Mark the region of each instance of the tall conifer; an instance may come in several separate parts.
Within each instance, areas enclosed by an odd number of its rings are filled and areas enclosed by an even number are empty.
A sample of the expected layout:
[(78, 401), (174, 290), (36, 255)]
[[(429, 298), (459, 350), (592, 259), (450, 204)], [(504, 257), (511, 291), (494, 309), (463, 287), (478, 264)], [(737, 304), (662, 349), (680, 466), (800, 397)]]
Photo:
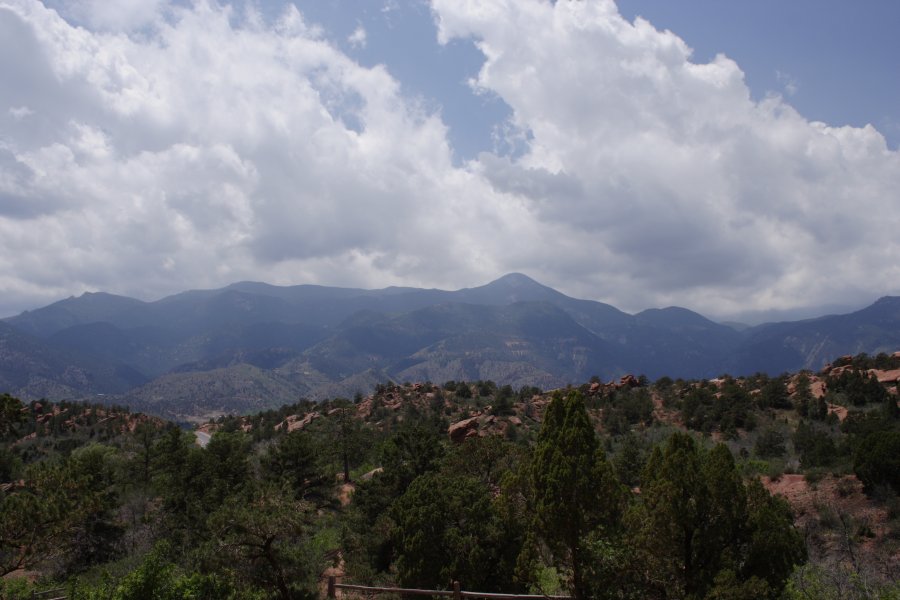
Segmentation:
[(587, 536), (604, 526), (609, 526), (617, 520), (621, 507), (622, 495), (615, 476), (606, 458), (586, 411), (582, 395), (577, 391), (571, 391), (565, 398), (557, 392), (548, 406), (535, 448), (531, 471), (531, 480), (534, 496), (534, 532), (553, 554), (554, 562), (569, 572), (573, 594), (577, 599), (585, 596), (584, 572), (591, 559), (586, 543)]

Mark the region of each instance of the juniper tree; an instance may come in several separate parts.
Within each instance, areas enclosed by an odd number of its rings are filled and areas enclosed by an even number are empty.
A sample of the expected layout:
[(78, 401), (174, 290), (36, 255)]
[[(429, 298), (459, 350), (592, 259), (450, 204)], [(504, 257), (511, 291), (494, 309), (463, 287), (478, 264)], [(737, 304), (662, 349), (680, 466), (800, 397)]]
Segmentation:
[(534, 452), (531, 468), (531, 485), (534, 497), (533, 533), (550, 550), (556, 564), (568, 572), (572, 591), (576, 599), (585, 597), (586, 584), (583, 574), (592, 560), (587, 545), (587, 538), (599, 530), (611, 527), (620, 515), (623, 496), (616, 477), (606, 458), (586, 411), (581, 392), (572, 391), (565, 397), (556, 393), (547, 408)]
[(689, 599), (712, 598), (777, 598), (794, 566), (805, 560), (805, 548), (802, 537), (793, 526), (790, 511), (785, 502), (774, 498), (755, 480), (746, 485), (741, 479), (729, 450), (721, 444), (708, 451), (702, 450), (690, 435), (675, 433), (663, 448), (655, 448), (642, 477), (641, 502), (629, 515), (629, 524), (633, 532), (632, 542), (637, 549), (645, 597)]

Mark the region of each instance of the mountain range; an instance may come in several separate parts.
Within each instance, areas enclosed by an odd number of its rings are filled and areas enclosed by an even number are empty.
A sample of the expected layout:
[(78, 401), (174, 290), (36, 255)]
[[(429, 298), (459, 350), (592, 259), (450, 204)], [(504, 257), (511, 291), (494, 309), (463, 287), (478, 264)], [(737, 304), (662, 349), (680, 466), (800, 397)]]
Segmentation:
[(371, 290), (302, 285), (283, 287), (245, 281), (215, 290), (187, 291), (151, 303), (105, 293), (87, 293), (0, 321), (0, 389), (24, 399), (46, 397), (51, 399), (108, 397), (109, 401), (169, 417), (209, 416), (218, 412), (245, 412), (295, 402), (302, 397), (314, 399), (365, 392), (384, 381), (493, 380), (499, 384), (532, 385), (546, 389), (585, 381), (595, 375), (608, 380), (627, 373), (692, 378), (816, 369), (844, 354), (892, 352), (900, 347), (900, 297), (885, 297), (857, 312), (746, 328), (717, 323), (682, 307), (651, 309), (632, 315), (604, 303), (572, 298), (520, 274), (510, 274), (484, 286), (453, 291), (395, 287)]

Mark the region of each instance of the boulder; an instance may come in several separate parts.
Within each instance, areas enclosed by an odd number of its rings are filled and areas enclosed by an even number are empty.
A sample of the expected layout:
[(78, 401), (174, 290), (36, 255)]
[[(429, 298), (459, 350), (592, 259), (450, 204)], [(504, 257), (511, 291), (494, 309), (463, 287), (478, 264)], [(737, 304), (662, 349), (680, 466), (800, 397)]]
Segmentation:
[(462, 442), (467, 437), (477, 434), (478, 428), (478, 417), (476, 416), (460, 421), (449, 426), (448, 431), (448, 435), (451, 441), (458, 443)]
[(372, 479), (375, 475), (383, 472), (383, 467), (378, 467), (362, 475), (360, 478), (363, 481), (368, 481)]

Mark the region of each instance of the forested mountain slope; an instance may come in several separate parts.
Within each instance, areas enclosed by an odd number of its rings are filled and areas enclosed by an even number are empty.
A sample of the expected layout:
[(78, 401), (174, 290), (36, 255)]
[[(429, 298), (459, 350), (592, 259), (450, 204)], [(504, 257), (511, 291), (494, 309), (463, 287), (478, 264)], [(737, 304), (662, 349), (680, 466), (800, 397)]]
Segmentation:
[[(688, 378), (763, 372), (773, 375), (802, 368), (816, 368), (847, 353), (891, 351), (900, 346), (900, 298), (884, 298), (860, 312), (799, 322), (767, 324), (738, 331), (683, 308), (650, 309), (632, 316), (604, 303), (570, 298), (521, 274), (510, 274), (482, 287), (450, 291), (401, 288), (365, 290), (304, 285), (281, 287), (258, 283), (239, 283), (221, 289), (184, 292), (152, 303), (100, 293), (87, 294), (6, 319), (0, 335), (6, 341), (0, 356), (0, 374), (8, 373), (5, 388), (23, 398), (84, 398), (104, 394), (150, 411), (163, 400), (177, 413), (251, 410), (299, 397), (314, 399), (371, 391), (376, 382), (488, 378), (501, 384), (559, 387), (595, 376), (608, 380), (630, 373)], [(214, 388), (201, 382), (226, 372), (235, 384)], [(171, 404), (190, 394), (192, 407), (189, 412)]]

